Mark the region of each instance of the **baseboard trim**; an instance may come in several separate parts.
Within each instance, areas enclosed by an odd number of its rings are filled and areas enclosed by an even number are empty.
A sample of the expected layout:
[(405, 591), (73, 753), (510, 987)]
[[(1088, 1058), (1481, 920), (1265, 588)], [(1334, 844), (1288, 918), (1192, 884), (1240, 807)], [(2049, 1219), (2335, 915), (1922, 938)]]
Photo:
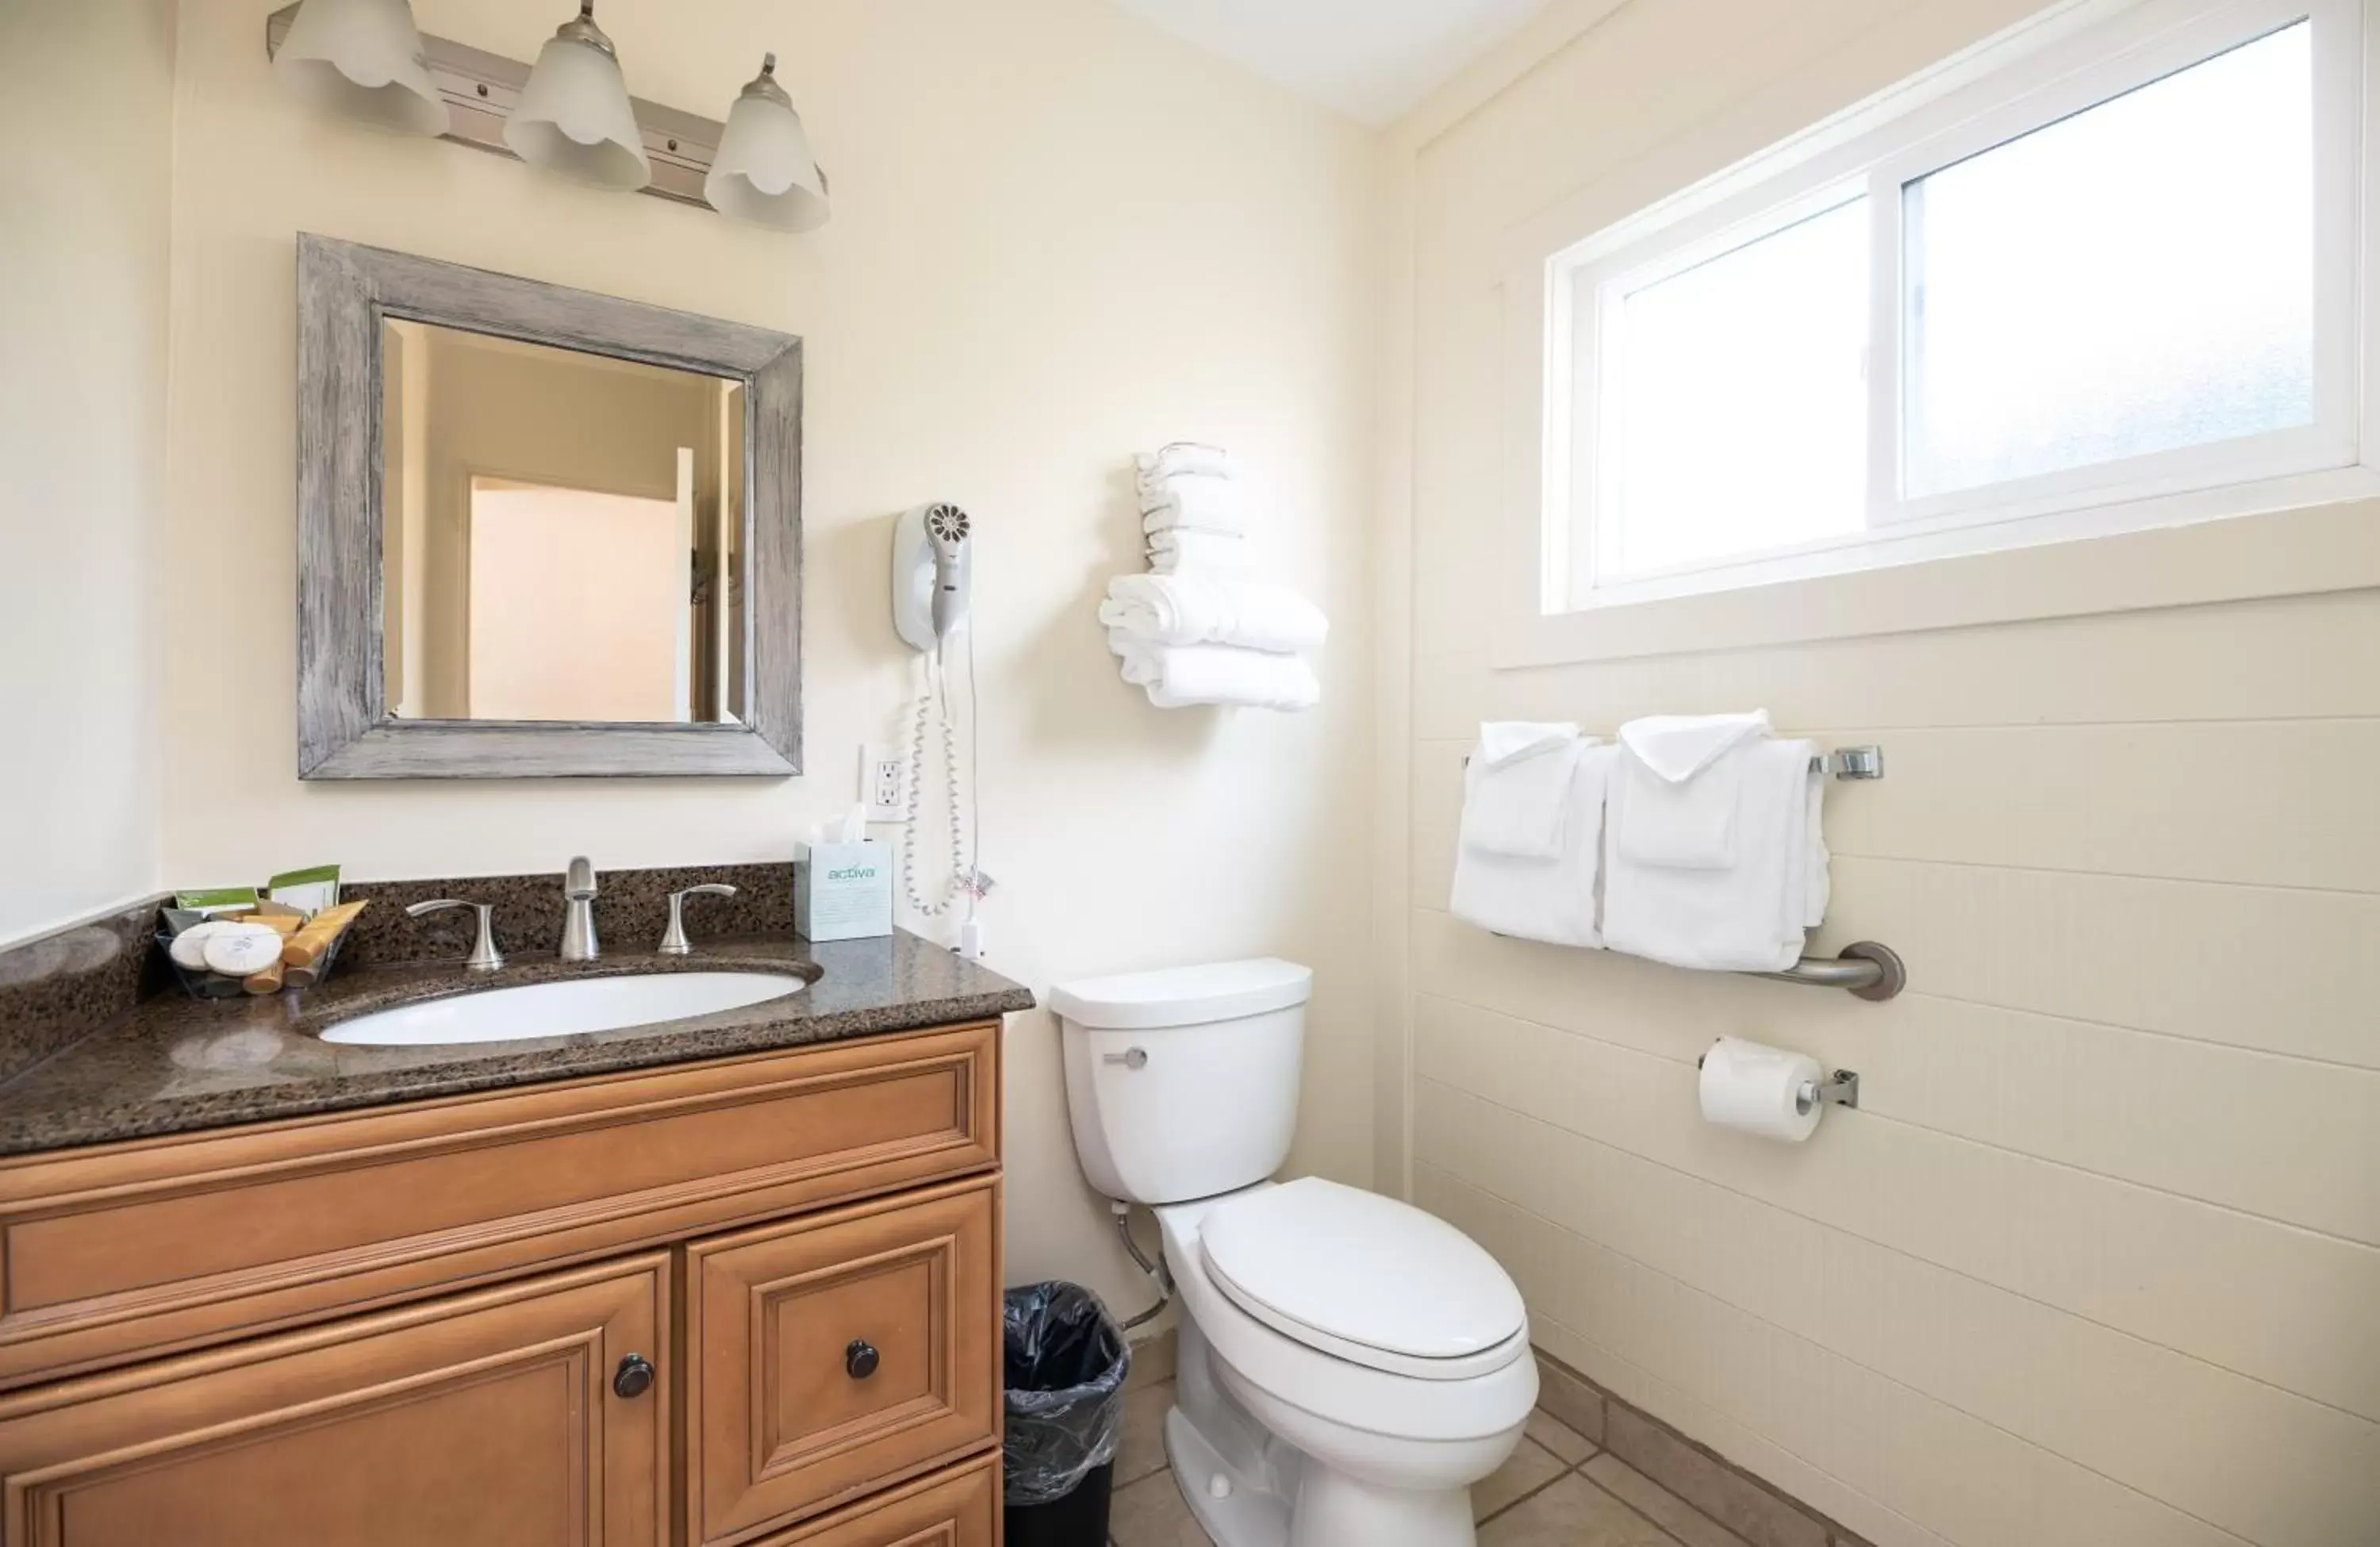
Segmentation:
[(1633, 1406), (1542, 1350), (1537, 1350), (1541, 1407), (1605, 1450), (1742, 1538), (1752, 1547), (1872, 1547), (1864, 1539), (1733, 1462), (1716, 1450)]

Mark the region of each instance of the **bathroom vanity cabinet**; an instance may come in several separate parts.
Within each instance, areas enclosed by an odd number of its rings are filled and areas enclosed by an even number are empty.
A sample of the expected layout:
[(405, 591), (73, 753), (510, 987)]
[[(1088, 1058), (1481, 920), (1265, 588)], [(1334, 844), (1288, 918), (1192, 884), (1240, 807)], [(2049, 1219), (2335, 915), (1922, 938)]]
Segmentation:
[(353, 1547), (610, 1547), (764, 1543), (771, 1547), (992, 1547), (1001, 1507), (1000, 1115), (997, 1025), (970, 1025), (0, 1160), (0, 1540), (53, 1547), (237, 1547), (310, 1542)]

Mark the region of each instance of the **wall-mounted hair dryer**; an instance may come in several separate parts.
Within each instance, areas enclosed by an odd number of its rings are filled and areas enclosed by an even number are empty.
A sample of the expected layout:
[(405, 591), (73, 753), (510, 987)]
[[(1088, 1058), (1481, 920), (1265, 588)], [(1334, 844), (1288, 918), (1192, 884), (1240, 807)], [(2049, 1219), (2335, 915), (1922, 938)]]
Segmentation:
[(902, 640), (916, 651), (931, 652), (965, 619), (969, 602), (970, 570), (969, 518), (964, 510), (945, 502), (914, 507), (898, 518), (893, 537), (892, 585), (894, 627)]
[[(898, 518), (893, 534), (892, 586), (893, 622), (900, 639), (926, 657), (917, 666), (920, 676), (910, 742), (910, 774), (901, 838), (901, 875), (910, 908), (924, 919), (937, 919), (965, 904), (954, 948), (975, 959), (983, 955), (983, 935), (976, 907), (992, 884), (978, 865), (962, 820), (962, 736), (948, 688), (943, 644), (968, 617), (971, 582), (970, 518), (955, 505), (939, 502), (912, 508)], [(922, 821), (929, 735), (939, 720), (942, 798), (947, 818), (949, 873), (937, 888), (921, 877), (917, 850)], [(970, 701), (974, 693), (973, 633), (968, 636), (965, 668)], [(974, 783), (971, 754), (966, 786)]]

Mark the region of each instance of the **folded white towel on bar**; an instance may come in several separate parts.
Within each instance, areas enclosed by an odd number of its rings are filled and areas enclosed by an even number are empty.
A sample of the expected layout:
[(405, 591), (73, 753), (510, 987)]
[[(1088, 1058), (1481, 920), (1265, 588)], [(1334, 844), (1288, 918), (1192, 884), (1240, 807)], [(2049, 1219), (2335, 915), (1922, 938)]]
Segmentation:
[(1229, 480), (1198, 475), (1170, 479), (1159, 489), (1144, 488), (1141, 503), (1143, 530), (1150, 535), (1180, 528), (1244, 536), (1248, 525), (1242, 485)]
[(1319, 701), (1319, 683), (1304, 657), (1214, 644), (1163, 646), (1116, 627), (1108, 630), (1109, 645), (1121, 660), (1123, 680), (1145, 688), (1151, 704), (1161, 709), (1211, 704), (1302, 712)]
[(1731, 754), (1745, 741), (1768, 735), (1770, 725), (1766, 712), (1699, 716), (1651, 716), (1622, 725), (1618, 739), (1633, 755), (1624, 761), (1619, 776), (1626, 782), (1630, 822), (1614, 831), (1628, 859), (1637, 863), (1691, 869), (1724, 869), (1735, 862), (1734, 828), (1742, 761)]
[[(1660, 764), (1646, 761), (1623, 726), (1621, 769), (1610, 781), (1604, 833), (1603, 935), (1608, 947), (1683, 967), (1718, 970), (1774, 971), (1791, 967), (1803, 951), (1805, 930), (1822, 921), (1828, 899), (1827, 857), (1820, 824), (1822, 786), (1811, 763), (1818, 749), (1811, 741), (1769, 739), (1754, 728), (1714, 727), (1692, 749), (1682, 739), (1645, 735)], [(1723, 841), (1728, 859), (1713, 864), (1712, 856)]]
[[(1597, 899), (1607, 788), (1617, 750), (1612, 746), (1578, 740), (1569, 743), (1572, 751), (1554, 750), (1543, 759), (1524, 759), (1519, 767), (1542, 760), (1550, 768), (1566, 768), (1567, 776), (1558, 788), (1561, 798), (1560, 842), (1558, 851), (1545, 858), (1521, 858), (1485, 850), (1466, 841), (1458, 843), (1450, 909), (1455, 917), (1500, 934), (1572, 947), (1594, 948), (1605, 944), (1597, 927)], [(1465, 827), (1469, 827), (1473, 802), (1494, 772), (1483, 756), (1475, 756), (1465, 773)]]
[(1574, 724), (1483, 723), (1479, 748), (1469, 765), (1460, 836), (1465, 849), (1518, 859), (1548, 859), (1560, 857), (1565, 845), (1573, 770), (1587, 744)]
[(1148, 534), (1147, 541), (1148, 569), (1159, 574), (1192, 573), (1227, 575), (1244, 574), (1254, 567), (1250, 541), (1238, 534), (1177, 528)]
[(1318, 648), (1328, 634), (1328, 621), (1318, 607), (1284, 586), (1242, 577), (1177, 573), (1116, 577), (1098, 610), (1101, 622), (1135, 637), (1160, 645), (1222, 644), (1277, 653), (1293, 653)]
[(1153, 454), (1140, 454), (1135, 459), (1137, 478), (1144, 489), (1159, 487), (1171, 479), (1184, 476), (1200, 476), (1226, 479), (1235, 478), (1238, 473), (1236, 462), (1225, 449), (1199, 443), (1176, 442)]

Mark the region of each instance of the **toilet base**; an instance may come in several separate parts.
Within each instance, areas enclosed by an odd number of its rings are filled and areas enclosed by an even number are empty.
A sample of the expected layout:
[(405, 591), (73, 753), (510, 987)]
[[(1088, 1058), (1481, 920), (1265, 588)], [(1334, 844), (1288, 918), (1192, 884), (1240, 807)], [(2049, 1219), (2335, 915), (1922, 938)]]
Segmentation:
[(1174, 1480), (1195, 1518), (1220, 1547), (1289, 1547), (1291, 1512), (1287, 1502), (1260, 1484), (1234, 1473), (1178, 1406), (1169, 1410), (1164, 1426), (1164, 1444)]
[(1420, 1492), (1377, 1487), (1300, 1456), (1281, 1480), (1294, 1491), (1294, 1503), (1275, 1491), (1270, 1480), (1247, 1477), (1231, 1467), (1180, 1407), (1169, 1410), (1164, 1428), (1165, 1449), (1176, 1481), (1194, 1517), (1220, 1547), (1476, 1547), (1468, 1490)]

